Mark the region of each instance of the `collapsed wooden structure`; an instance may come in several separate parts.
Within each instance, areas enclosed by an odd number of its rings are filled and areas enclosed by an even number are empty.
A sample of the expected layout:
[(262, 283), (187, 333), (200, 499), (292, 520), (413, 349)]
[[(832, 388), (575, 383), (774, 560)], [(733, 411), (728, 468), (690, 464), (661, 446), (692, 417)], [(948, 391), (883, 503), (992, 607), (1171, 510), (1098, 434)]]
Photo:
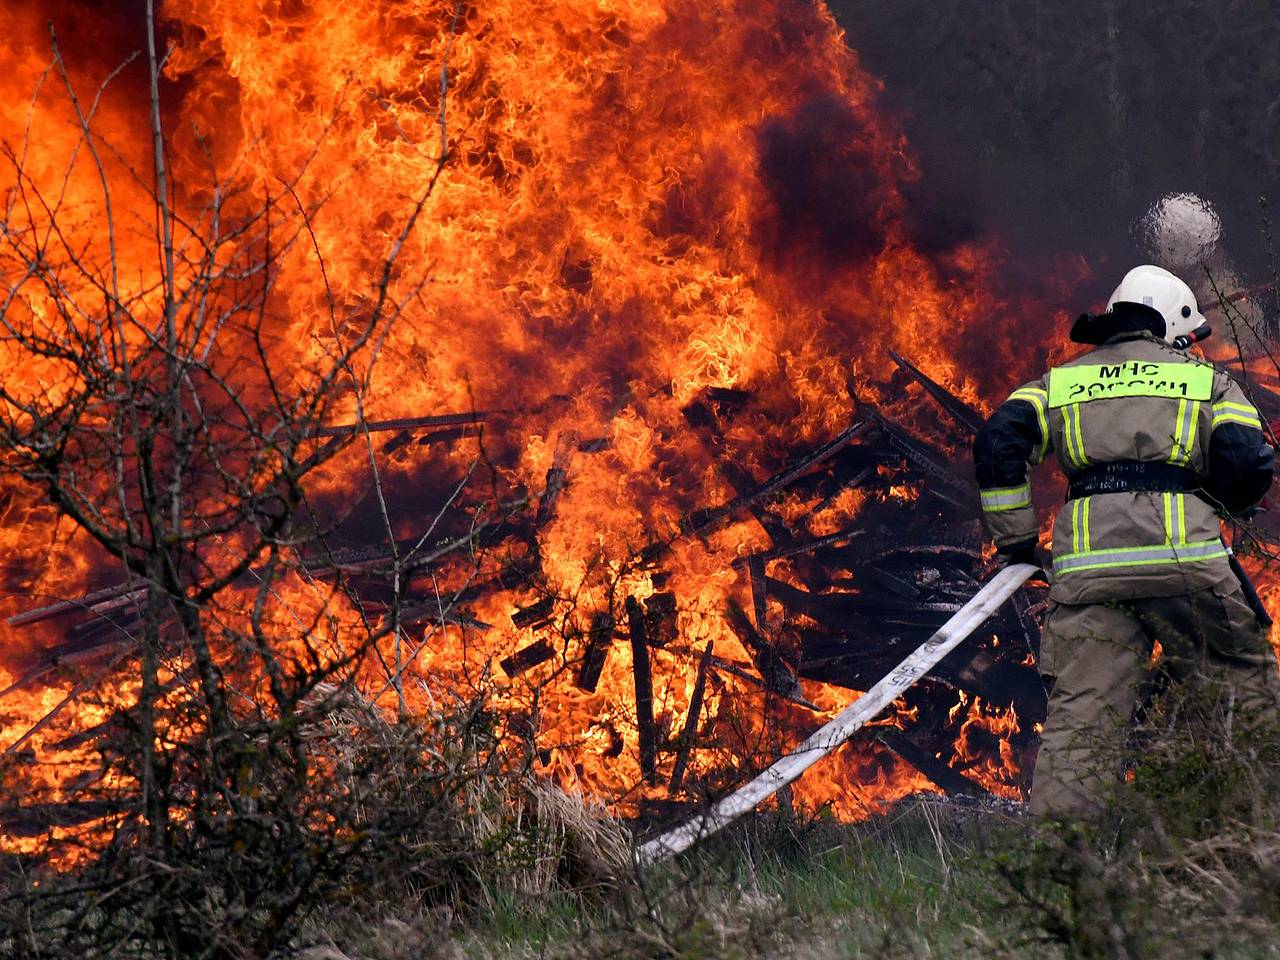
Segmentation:
[[(534, 640), (500, 659), (498, 668), (513, 679), (562, 654), (569, 660), (579, 689), (595, 691), (612, 650), (628, 643), (633, 671), (640, 768), (647, 784), (657, 785), (663, 752), (672, 761), (666, 787), (671, 798), (697, 795), (686, 774), (699, 742), (700, 716), (708, 685), (725, 674), (763, 690), (777, 701), (816, 710), (805, 698), (800, 680), (816, 680), (865, 691), (963, 605), (992, 565), (982, 554), (976, 490), (966, 461), (870, 404), (861, 404), (856, 420), (826, 444), (800, 452), (777, 473), (760, 481), (721, 453), (727, 425), (753, 398), (745, 391), (709, 389), (684, 409), (686, 423), (710, 451), (734, 497), (685, 515), (674, 538), (704, 537), (729, 521), (752, 517), (766, 534), (770, 548), (736, 560), (735, 567), (750, 589), (750, 608), (727, 604), (726, 619), (751, 661), (728, 660), (710, 645), (684, 650), (697, 674), (689, 710), (675, 731), (656, 728), (650, 650), (681, 650), (675, 623), (681, 598), (662, 587), (661, 563), (674, 540), (652, 542), (634, 560), (651, 568), (660, 590), (647, 598), (623, 597), (620, 609), (590, 612), (579, 635), (555, 617), (557, 597), (543, 595), (511, 614), (512, 625), (532, 631)], [(538, 580), (537, 531), (553, 519), (559, 494), (571, 481), (564, 456), (557, 456), (540, 494), (508, 503), (491, 518), (428, 544), (418, 539), (335, 551), (299, 559), (308, 577), (340, 577), (374, 615), (389, 608), (388, 573), (393, 569), (408, 589), (396, 596), (400, 624), (448, 623), (483, 632), (493, 628), (469, 612), (475, 601), (502, 591), (525, 591)], [(1014, 710), (1021, 721), (1017, 750), (1034, 746), (1033, 725), (1044, 717), (1044, 691), (1033, 663), (1038, 649), (1037, 613), (1044, 596), (1025, 587), (989, 626), (943, 659), (931, 676), (950, 696), (935, 696), (927, 683), (911, 694), (916, 720), (908, 729), (875, 728), (867, 734), (950, 794), (977, 795), (986, 790), (965, 772), (973, 757), (960, 756), (950, 718), (962, 690), (961, 707), (976, 701)], [(146, 588), (126, 583), (10, 617), (14, 627), (54, 620), (62, 627), (62, 641), (48, 649), (1, 695), (39, 683), (63, 665), (113, 659), (128, 651), (146, 605)], [(415, 588), (438, 565), (461, 552), (511, 541), (528, 544), (525, 556), (466, 584), (443, 606), (435, 595)], [(773, 505), (784, 492), (826, 505), (851, 486), (873, 494), (850, 528), (817, 538), (800, 534)], [(499, 411), (366, 423), (358, 427), (388, 437), (380, 443), (384, 453), (412, 444), (454, 442), (481, 423), (504, 415)], [(892, 356), (899, 369), (887, 388), (902, 395), (913, 382), (944, 412), (952, 443), (961, 447), (981, 422), (980, 413), (902, 357)], [(26, 809), (0, 813), (0, 822), (32, 830), (36, 821), (61, 822), (76, 811)], [(3, 753), (14, 753), (83, 691), (79, 687)], [(770, 562), (787, 559), (792, 575), (785, 580), (768, 574)], [(583, 454), (601, 450), (606, 441), (588, 439), (575, 446)], [(784, 610), (785, 631), (769, 615), (771, 602)], [(359, 429), (354, 424), (325, 428), (332, 438)], [(911, 490), (914, 501), (890, 495), (890, 488)]]

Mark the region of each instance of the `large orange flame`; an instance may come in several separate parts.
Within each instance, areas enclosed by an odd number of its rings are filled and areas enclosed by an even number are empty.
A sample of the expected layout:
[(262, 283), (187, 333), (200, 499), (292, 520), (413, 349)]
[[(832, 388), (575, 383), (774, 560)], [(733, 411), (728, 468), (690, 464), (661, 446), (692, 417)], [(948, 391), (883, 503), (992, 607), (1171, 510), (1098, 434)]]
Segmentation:
[[(653, 651), (655, 720), (664, 743), (679, 734), (695, 685), (699, 652), (711, 641), (718, 656), (750, 668), (750, 654), (724, 620), (725, 601), (746, 596), (735, 559), (769, 545), (759, 526), (738, 518), (700, 539), (680, 540), (664, 562), (666, 582), (630, 562), (644, 545), (671, 536), (687, 512), (725, 502), (735, 493), (681, 412), (709, 387), (749, 390), (752, 403), (726, 427), (721, 451), (757, 481), (849, 425), (857, 395), (875, 398), (892, 347), (977, 404), (977, 374), (1003, 362), (1002, 385), (1038, 360), (974, 337), (980, 322), (1027, 311), (998, 294), (996, 242), (966, 241), (927, 250), (917, 242), (902, 186), (919, 174), (899, 126), (876, 105), (878, 88), (818, 0), (609, 0), (411, 0), (373, 5), (316, 0), (165, 1), (161, 8), (170, 45), (162, 91), (179, 205), (196, 212), (216, 180), (308, 210), (314, 239), (285, 252), (272, 305), (279, 359), (302, 364), (334, 336), (328, 298), (342, 318), (367, 309), (380, 265), (411, 208), (441, 169), (420, 225), (408, 235), (394, 284), (407, 305), (383, 341), (364, 411), (373, 420), (475, 410), (504, 412), (486, 428), (486, 452), (507, 485), (537, 495), (554, 466), (569, 479), (536, 543), (563, 642), (550, 660), (505, 684), (506, 706), (528, 713), (530, 685), (545, 686), (530, 717), (548, 775), (629, 808), (645, 793), (637, 743), (629, 648), (621, 625), (595, 693), (575, 688), (570, 666), (595, 611), (623, 623), (622, 598), (647, 599), (660, 589), (678, 597), (678, 640)], [(51, 76), (30, 100), (50, 56), (40, 4), (9, 2), (0, 9), (0, 34), (12, 39), (0, 127), (42, 189), (55, 190), (69, 164), (74, 228), (101, 255), (102, 190), (80, 147), (68, 100)], [(102, 580), (100, 561), (53, 513), (15, 488), (4, 499), (5, 613), (88, 590)], [(745, 728), (760, 763), (849, 701), (851, 693), (806, 682), (804, 694), (822, 710), (775, 702), (765, 724), (763, 694), (730, 673), (717, 673), (705, 692), (706, 748), (694, 751), (690, 778), (739, 764), (713, 731)], [(494, 628), (433, 630), (404, 696), (416, 702), (471, 683), (539, 635), (509, 619), (533, 594), (490, 592), (468, 612)], [(107, 169), (116, 210), (146, 217), (149, 174), (146, 88), (127, 70), (107, 92), (95, 127), (113, 147)], [(854, 816), (928, 784), (877, 747), (845, 749), (800, 786), (800, 798)], [(409, 536), (426, 526), (416, 497), (456, 477), (478, 455), (474, 436), (451, 447), (408, 445), (387, 458), (381, 480), (401, 504), (396, 535)], [(140, 26), (99, 16), (63, 40), (70, 77), (86, 97), (107, 74), (106, 53), (142, 45)], [(74, 686), (55, 676), (0, 703), (0, 747), (9, 744)], [(865, 496), (849, 490), (821, 505), (793, 495), (778, 512), (816, 537), (848, 527)], [(321, 482), (322, 499), (361, 500), (372, 477), (355, 454), (335, 461)], [(122, 274), (141, 289), (157, 268), (136, 224), (118, 238)], [(59, 737), (96, 719), (78, 708), (26, 744), (32, 759), (57, 760)], [(1010, 763), (996, 752), (980, 776), (1007, 794)], [(316, 591), (302, 580), (283, 587), (285, 602), (313, 609)], [(0, 639), (14, 651), (53, 639), (31, 627)], [(972, 719), (998, 735), (1005, 718)], [(914, 404), (897, 412), (915, 423)], [(785, 560), (769, 573), (787, 579)]]

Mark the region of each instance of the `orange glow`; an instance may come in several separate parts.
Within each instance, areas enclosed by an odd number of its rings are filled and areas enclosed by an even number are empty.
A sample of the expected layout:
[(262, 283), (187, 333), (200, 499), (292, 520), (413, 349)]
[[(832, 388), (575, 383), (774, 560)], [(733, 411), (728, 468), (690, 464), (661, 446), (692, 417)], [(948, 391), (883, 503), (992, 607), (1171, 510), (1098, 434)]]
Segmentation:
[[(876, 102), (879, 89), (820, 2), (632, 0), (410, 0), (398, 4), (168, 0), (160, 5), (170, 49), (163, 92), (178, 206), (193, 223), (209, 196), (210, 170), (242, 191), (232, 218), (295, 181), (340, 317), (365, 315), (382, 262), (448, 146), (442, 175), (403, 251), (390, 287), (406, 306), (381, 343), (364, 408), (369, 420), (499, 410), (482, 436), (495, 487), (537, 503), (553, 466), (569, 477), (551, 518), (500, 562), (536, 561), (553, 605), (548, 626), (513, 626), (511, 614), (540, 598), (525, 586), (493, 591), (467, 603), (465, 613), (492, 628), (416, 625), (405, 630), (408, 707), (424, 710), (441, 691), (467, 691), (489, 675), (498, 685), (495, 708), (528, 724), (541, 748), (539, 771), (627, 812), (665, 795), (676, 740), (684, 726), (702, 649), (754, 673), (752, 654), (725, 617), (729, 600), (751, 608), (739, 559), (771, 548), (768, 532), (745, 511), (699, 536), (677, 537), (683, 517), (734, 498), (733, 480), (684, 419), (683, 408), (711, 388), (742, 391), (751, 401), (740, 415), (723, 417), (720, 452), (757, 483), (848, 427), (860, 402), (882, 403), (906, 427), (937, 436), (937, 413), (914, 387), (902, 398), (886, 388), (893, 348), (978, 408), (990, 407), (983, 370), (1036, 372), (1011, 337), (974, 345), (965, 330), (996, 316), (1031, 312), (998, 291), (999, 242), (971, 240), (934, 255), (914, 240), (902, 187), (920, 174), (898, 123)], [(685, 783), (721, 786), (784, 749), (853, 699), (854, 692), (805, 681), (815, 712), (720, 669), (709, 680)], [(0, 489), (0, 544), (6, 557), (3, 617), (120, 579), (83, 537), (17, 485)], [(106, 165), (115, 209), (128, 212), (117, 243), (121, 275), (132, 291), (154, 290), (157, 269), (146, 188), (151, 176), (145, 92), (129, 72), (106, 95), (96, 129), (117, 149)], [(26, 173), (45, 192), (57, 191), (69, 166), (67, 219), (91, 257), (106, 258), (101, 187), (78, 142), (66, 95), (49, 79), (33, 104)], [(798, 802), (861, 818), (912, 792), (937, 788), (882, 748), (854, 742), (817, 766), (795, 790)], [(283, 252), (269, 308), (272, 359), (299, 377), (335, 335), (315, 251), (302, 241)], [(41, 800), (58, 800), (92, 761), (90, 746), (58, 747), (130, 702), (137, 688), (109, 677), (27, 742), (22, 775)], [(406, 444), (380, 462), (381, 480), (401, 497), (395, 535), (410, 538), (427, 527), (437, 491), (451, 488), (480, 451), (475, 430), (452, 445)], [(662, 750), (656, 784), (643, 782), (625, 599), (675, 595), (675, 639), (651, 652), (655, 725)], [(335, 656), (359, 631), (359, 614), (347, 600), (299, 572), (278, 585), (265, 620), (284, 651), (300, 649), (299, 623), (313, 623), (311, 641)], [(21, 139), (48, 47), (41, 4), (11, 0), (0, 7), (0, 30), (22, 54), (8, 62), (0, 121), (6, 139)], [(957, 735), (968, 775), (1009, 796), (1018, 772), (1008, 743), (1017, 718), (973, 704)], [(852, 488), (823, 493), (784, 491), (764, 506), (807, 539), (850, 529), (874, 495)], [(0, 699), (0, 751), (64, 698), (96, 663), (59, 670)], [(369, 495), (368, 452), (351, 448), (319, 471), (312, 495), (335, 509)], [(52, 626), (0, 627), (0, 687), (61, 638)], [(594, 692), (573, 683), (595, 613), (613, 617), (606, 661)], [(497, 665), (542, 637), (553, 637), (550, 658), (511, 679)], [(101, 52), (69, 58), (72, 82), (91, 92), (111, 68)], [(4, 367), (34, 395), (49, 389), (42, 370), (0, 345)], [(463, 564), (452, 561), (412, 585), (424, 597), (465, 583)], [(919, 504), (922, 491), (885, 468), (883, 499)], [(388, 710), (397, 702), (371, 663), (360, 677)], [(132, 50), (141, 28), (103, 23), (98, 28)], [(792, 560), (770, 560), (766, 575), (797, 582)], [(659, 564), (635, 562), (645, 546), (671, 541)], [(240, 596), (221, 615), (246, 618), (251, 597)], [(42, 840), (12, 837), (4, 849), (34, 849)], [(49, 304), (34, 296), (23, 306), (37, 315)], [(333, 416), (355, 419), (353, 396)], [(266, 681), (245, 677), (246, 697)], [(442, 129), (441, 70), (448, 78)]]

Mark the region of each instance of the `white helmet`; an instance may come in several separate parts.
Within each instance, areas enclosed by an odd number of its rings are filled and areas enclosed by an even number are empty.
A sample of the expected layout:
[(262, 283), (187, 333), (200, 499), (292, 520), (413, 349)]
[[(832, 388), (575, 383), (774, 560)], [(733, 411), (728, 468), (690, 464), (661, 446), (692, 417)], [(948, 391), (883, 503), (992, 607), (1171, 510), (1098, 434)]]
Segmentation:
[(1117, 303), (1131, 303), (1151, 307), (1161, 314), (1165, 322), (1164, 340), (1170, 343), (1195, 331), (1207, 322), (1198, 307), (1195, 295), (1186, 283), (1169, 271), (1154, 265), (1141, 265), (1129, 271), (1109, 299), (1107, 309), (1111, 310)]

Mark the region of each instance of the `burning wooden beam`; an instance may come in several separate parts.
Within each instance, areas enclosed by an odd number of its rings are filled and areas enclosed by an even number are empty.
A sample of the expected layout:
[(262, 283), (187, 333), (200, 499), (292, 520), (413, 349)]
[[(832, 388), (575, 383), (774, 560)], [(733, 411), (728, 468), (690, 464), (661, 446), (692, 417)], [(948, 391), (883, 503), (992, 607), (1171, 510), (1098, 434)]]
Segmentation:
[(517, 651), (508, 657), (500, 661), (500, 666), (509, 678), (515, 678), (550, 659), (555, 655), (555, 651), (549, 640), (543, 638)]
[(57, 827), (75, 826), (116, 814), (135, 811), (141, 807), (140, 801), (112, 800), (65, 801), (61, 802), (0, 808), (0, 825), (13, 836), (30, 837), (40, 836)]
[(637, 599), (628, 596), (625, 603), (631, 643), (637, 721), (641, 770), (647, 782), (651, 784), (656, 783), (657, 738), (653, 715), (653, 687), (644, 614)]
[(765, 562), (757, 555), (753, 555), (747, 559), (747, 567), (750, 583), (756, 629), (762, 632), (767, 630), (767, 591), (765, 569)]
[[(677, 538), (709, 533), (728, 520), (739, 511), (784, 489), (814, 466), (836, 454), (869, 426), (869, 421), (860, 421), (847, 428), (831, 441), (792, 462), (789, 466), (744, 496), (739, 496), (718, 507), (701, 510), (685, 516), (681, 521)], [(641, 551), (640, 558), (646, 561), (657, 560), (670, 546), (670, 541), (660, 541), (649, 545)]]
[(130, 581), (98, 590), (77, 598), (61, 601), (9, 617), (6, 621), (10, 626), (23, 626), (67, 613), (77, 612), (81, 613), (94, 612), (94, 608), (102, 604), (128, 597), (141, 602), (147, 591), (145, 585), (140, 588), (137, 581)]
[(890, 349), (889, 354), (898, 367), (918, 382), (939, 404), (948, 414), (971, 433), (977, 433), (985, 423), (985, 419), (978, 410), (931, 378), (917, 367)]
[(789, 547), (767, 551), (742, 557), (734, 561), (734, 567), (748, 567), (753, 560), (759, 560), (762, 564), (772, 560), (784, 558), (810, 553), (825, 547), (841, 544), (865, 535), (865, 531), (860, 529), (848, 529), (836, 533)]
[[(707, 403), (696, 399), (682, 410), (682, 414), (700, 438), (703, 445), (714, 458), (718, 470), (739, 498), (750, 498), (756, 485), (748, 473), (734, 461), (724, 455), (725, 437), (715, 414)], [(786, 546), (796, 543), (796, 538), (783, 519), (765, 508), (761, 502), (751, 501), (747, 507), (775, 546)]]
[(804, 698), (795, 672), (758, 632), (740, 606), (731, 600), (726, 607), (728, 623), (747, 649), (758, 669), (767, 689), (790, 698)]
[(675, 594), (670, 592), (658, 592), (649, 596), (644, 602), (646, 632), (650, 646), (662, 648), (675, 639), (678, 633), (677, 616), (677, 604)]
[(576, 686), (587, 692), (595, 692), (605, 665), (612, 640), (614, 621), (612, 615), (606, 612), (601, 612), (594, 615), (588, 636), (588, 641), (579, 672), (575, 682)]
[(471, 413), (449, 414), (411, 418), (404, 418), (376, 421), (367, 421), (344, 424), (323, 425), (316, 428), (311, 435), (317, 437), (329, 437), (342, 436), (360, 431), (377, 432), (416, 430), (432, 427), (455, 427), (483, 423), (494, 416), (507, 411), (476, 411)]
[(886, 729), (878, 734), (877, 739), (902, 759), (915, 768), (948, 794), (974, 797), (987, 795), (988, 791), (983, 787), (916, 744), (899, 731)]
[(713, 659), (714, 643), (709, 640), (699, 660), (699, 665), (684, 724), (679, 740), (678, 750), (668, 787), (668, 796), (676, 794), (681, 788), (684, 776), (697, 735), (697, 731), (704, 698), (708, 671)]
[(791, 694), (773, 689), (768, 682), (757, 673), (753, 673), (742, 665), (713, 655), (710, 659), (710, 666), (718, 673), (725, 673), (743, 680), (752, 685), (814, 712), (822, 712), (822, 708), (803, 697), (802, 693)]
[(571, 434), (562, 437), (557, 446), (552, 463), (546, 474), (543, 493), (540, 499), (535, 520), (535, 529), (541, 529), (554, 518), (558, 498), (567, 484), (569, 459), (571, 451), (577, 444), (577, 437)]
[(928, 625), (934, 621), (944, 622), (964, 604), (920, 599), (916, 600), (888, 599), (878, 595), (833, 593), (815, 594), (767, 576), (768, 589), (788, 608), (834, 630), (844, 630), (853, 622), (870, 618), (909, 618), (908, 622)]
[(516, 610), (510, 618), (513, 625), (518, 628), (524, 628), (546, 622), (554, 612), (555, 596), (548, 596), (529, 606)]
[(923, 486), (925, 491), (960, 511), (962, 515), (976, 515), (978, 499), (976, 485), (966, 477), (962, 478), (952, 466), (949, 458), (931, 445), (919, 439), (877, 410), (870, 410), (869, 419), (876, 422), (889, 445), (930, 481)]

